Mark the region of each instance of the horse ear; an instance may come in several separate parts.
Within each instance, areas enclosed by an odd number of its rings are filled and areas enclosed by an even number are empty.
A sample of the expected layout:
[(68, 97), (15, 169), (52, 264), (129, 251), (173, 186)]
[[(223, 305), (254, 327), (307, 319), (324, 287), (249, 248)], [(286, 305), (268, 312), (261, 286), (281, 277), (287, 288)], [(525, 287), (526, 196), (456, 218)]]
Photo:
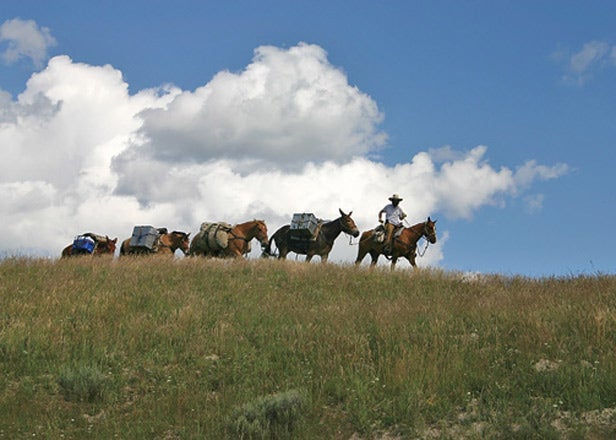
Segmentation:
[(352, 213), (352, 211), (347, 214), (345, 214), (339, 207), (339, 211), (341, 215), (347, 217), (345, 216), (350, 216)]
[(114, 243), (117, 243), (118, 237), (117, 237), (111, 241)]
[(427, 220), (427, 222), (431, 222), (432, 221), (430, 217), (430, 215)]

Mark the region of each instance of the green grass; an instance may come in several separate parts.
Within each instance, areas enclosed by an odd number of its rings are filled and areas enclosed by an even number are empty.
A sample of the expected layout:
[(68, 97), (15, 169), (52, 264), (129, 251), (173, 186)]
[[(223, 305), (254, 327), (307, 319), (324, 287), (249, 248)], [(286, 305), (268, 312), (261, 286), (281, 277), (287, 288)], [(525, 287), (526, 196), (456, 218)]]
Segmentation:
[(214, 439), (223, 438), (368, 439), (386, 435), (392, 438), (614, 438), (616, 429), (616, 278), (604, 275), (538, 279), (492, 276), (466, 283), (458, 274), (427, 270), (395, 271), (293, 262), (140, 259), (100, 260), (86, 258), (61, 261), (11, 259), (0, 262), (0, 438), (73, 438)]

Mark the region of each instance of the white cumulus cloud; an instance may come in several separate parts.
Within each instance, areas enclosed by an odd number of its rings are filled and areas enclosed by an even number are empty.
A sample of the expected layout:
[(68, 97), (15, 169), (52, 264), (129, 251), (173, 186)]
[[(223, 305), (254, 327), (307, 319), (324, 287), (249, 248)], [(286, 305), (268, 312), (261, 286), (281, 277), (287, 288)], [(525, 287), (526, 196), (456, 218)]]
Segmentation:
[(328, 62), (326, 53), (321, 47), (302, 43), (286, 50), (270, 46), (256, 48), (252, 62), (240, 73), (221, 72), (205, 85), (193, 91), (183, 91), (167, 107), (145, 111), (142, 131), (147, 142), (138, 149), (166, 161), (201, 161), (223, 157), (232, 159), (249, 158), (296, 168), (306, 162), (327, 160), (344, 161), (356, 155), (362, 155), (383, 145), (387, 136), (377, 128), (383, 117), (374, 100), (349, 83), (345, 74)]
[[(196, 233), (202, 221), (240, 222), (256, 218), (265, 219), (271, 235), (297, 212), (312, 212), (324, 219), (336, 219), (339, 209), (351, 212), (361, 231), (376, 226), (378, 212), (393, 192), (401, 193), (410, 224), (442, 216), (438, 226), (446, 225), (446, 219), (468, 218), (483, 205), (503, 205), (509, 197), (517, 197), (538, 180), (555, 178), (568, 171), (565, 165), (546, 166), (530, 161), (514, 168), (492, 166), (486, 158), (487, 147), (479, 146), (466, 151), (455, 151), (451, 147), (410, 153), (408, 160), (390, 167), (371, 158), (373, 153), (385, 147), (386, 137), (379, 125), (383, 117), (375, 101), (349, 82), (341, 68), (331, 65), (322, 47), (302, 43), (290, 48), (260, 47), (241, 73), (221, 72), (193, 91), (168, 86), (131, 93), (122, 73), (111, 65), (97, 66), (74, 62), (67, 56), (57, 56), (30, 78), (23, 93), (14, 99), (0, 92), (0, 145), (5, 163), (12, 164), (0, 174), (0, 251), (37, 248), (39, 253), (57, 256), (74, 235), (88, 231), (123, 239), (130, 236), (133, 225), (148, 224)], [(419, 264), (437, 264), (443, 257), (449, 232), (445, 227)], [(358, 250), (340, 237), (330, 258), (339, 261), (353, 261)], [(541, 196), (532, 198), (536, 206)]]
[(30, 58), (36, 67), (40, 67), (47, 57), (47, 49), (58, 44), (47, 27), (39, 27), (34, 20), (23, 20), (15, 17), (15, 19), (7, 20), (0, 26), (0, 43), (7, 42), (7, 47), (2, 54), (2, 57), (6, 63), (11, 64), (22, 58)]

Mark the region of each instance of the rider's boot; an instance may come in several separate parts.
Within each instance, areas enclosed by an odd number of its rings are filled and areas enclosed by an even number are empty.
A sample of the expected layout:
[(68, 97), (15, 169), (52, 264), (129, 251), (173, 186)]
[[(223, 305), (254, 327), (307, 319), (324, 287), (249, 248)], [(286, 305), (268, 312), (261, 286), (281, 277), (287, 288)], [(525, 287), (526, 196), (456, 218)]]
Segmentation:
[(391, 253), (393, 241), (393, 234), (394, 226), (390, 224), (386, 224), (385, 226), (386, 230), (386, 234), (385, 243), (383, 248), (383, 252), (385, 255), (389, 255)]

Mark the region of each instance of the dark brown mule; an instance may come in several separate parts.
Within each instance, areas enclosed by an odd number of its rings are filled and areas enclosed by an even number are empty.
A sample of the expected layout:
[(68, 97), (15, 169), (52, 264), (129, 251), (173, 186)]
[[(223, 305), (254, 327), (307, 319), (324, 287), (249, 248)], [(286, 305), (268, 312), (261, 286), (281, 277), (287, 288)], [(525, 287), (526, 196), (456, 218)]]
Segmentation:
[(185, 255), (188, 254), (190, 239), (189, 240), (190, 233), (176, 231), (169, 233), (165, 232), (161, 233), (155, 246), (152, 250), (142, 247), (134, 247), (130, 245), (130, 238), (123, 240), (120, 250), (120, 256), (127, 255), (159, 254), (166, 255), (173, 255), (177, 249), (180, 249)]
[(112, 240), (107, 236), (101, 236), (96, 234), (90, 233), (82, 234), (90, 237), (95, 241), (95, 246), (93, 250), (92, 254), (77, 254), (73, 255), (73, 245), (72, 243), (65, 247), (61, 253), (61, 257), (64, 258), (73, 256), (88, 255), (96, 255), (98, 256), (107, 254), (113, 256), (116, 249), (116, 245), (118, 238)]
[[(406, 258), (414, 268), (416, 265), (415, 259), (417, 243), (421, 237), (425, 237), (429, 242), (433, 244), (437, 242), (436, 231), (436, 220), (432, 221), (429, 216), (426, 222), (419, 223), (407, 228), (404, 228), (400, 235), (394, 238), (392, 248), (391, 255), (385, 256), (391, 259), (391, 269), (394, 269), (398, 259), (402, 257)], [(368, 253), (371, 257), (371, 266), (376, 265), (379, 255), (384, 254), (383, 249), (385, 243), (376, 241), (373, 237), (374, 235), (374, 229), (363, 232), (358, 247), (358, 255), (355, 263), (359, 265)]]
[(335, 240), (342, 232), (351, 235), (355, 237), (359, 236), (359, 231), (355, 223), (351, 217), (352, 211), (346, 214), (340, 208), (339, 210), (341, 217), (322, 224), (315, 240), (292, 240), (289, 233), (290, 225), (285, 225), (278, 229), (270, 239), (270, 244), (265, 248), (265, 254), (271, 255), (271, 243), (275, 242), (278, 252), (278, 259), (285, 259), (289, 252), (306, 255), (306, 261), (310, 261), (316, 255), (320, 256), (322, 262), (326, 262), (331, 251)]
[(194, 237), (190, 247), (192, 255), (241, 258), (250, 251), (250, 242), (256, 238), (264, 249), (269, 243), (267, 226), (263, 220), (253, 220), (247, 222), (241, 223), (234, 226), (227, 232), (228, 236), (228, 246), (223, 249), (212, 250), (201, 245), (201, 241), (203, 237), (201, 232)]

